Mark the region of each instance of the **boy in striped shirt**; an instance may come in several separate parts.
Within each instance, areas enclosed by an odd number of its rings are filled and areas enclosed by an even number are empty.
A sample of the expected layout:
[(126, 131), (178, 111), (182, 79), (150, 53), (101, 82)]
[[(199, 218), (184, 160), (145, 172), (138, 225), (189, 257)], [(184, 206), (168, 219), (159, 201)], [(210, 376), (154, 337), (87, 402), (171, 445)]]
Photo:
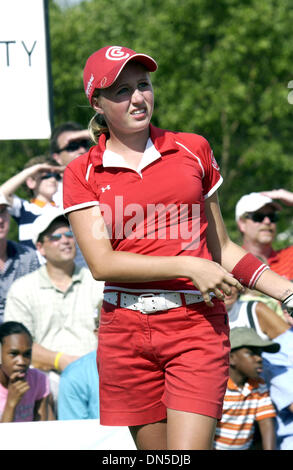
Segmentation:
[(231, 348), (230, 361), (230, 375), (224, 400), (222, 417), (217, 426), (215, 436), (214, 445), (214, 449), (219, 450), (244, 450), (249, 449), (252, 443), (254, 434), (254, 422), (258, 422), (263, 450), (273, 450), (275, 447), (275, 441), (274, 418), (276, 415), (268, 390), (264, 382), (260, 377), (262, 370), (262, 362), (261, 353), (264, 351), (272, 353), (278, 352), (280, 347), (278, 344), (268, 340), (264, 340), (258, 336), (254, 329), (245, 327), (232, 328), (230, 335)]

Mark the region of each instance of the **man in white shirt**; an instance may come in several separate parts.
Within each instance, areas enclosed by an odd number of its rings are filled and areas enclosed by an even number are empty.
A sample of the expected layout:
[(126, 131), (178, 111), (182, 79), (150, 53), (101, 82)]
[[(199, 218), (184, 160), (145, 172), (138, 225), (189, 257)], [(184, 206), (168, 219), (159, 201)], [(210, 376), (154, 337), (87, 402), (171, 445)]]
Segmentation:
[(75, 242), (68, 221), (63, 215), (61, 210), (56, 209), (39, 217), (34, 224), (34, 232), (33, 239), (39, 252), (46, 258), (46, 263), (38, 269), (14, 282), (8, 292), (4, 316), (5, 321), (13, 320), (23, 323), (30, 331), (34, 341), (33, 345), (32, 364), (42, 370), (60, 372), (72, 361), (96, 348), (96, 339), (93, 333), (95, 326), (95, 318), (98, 314), (102, 302), (104, 282), (94, 281), (89, 270), (74, 264), (75, 252)]

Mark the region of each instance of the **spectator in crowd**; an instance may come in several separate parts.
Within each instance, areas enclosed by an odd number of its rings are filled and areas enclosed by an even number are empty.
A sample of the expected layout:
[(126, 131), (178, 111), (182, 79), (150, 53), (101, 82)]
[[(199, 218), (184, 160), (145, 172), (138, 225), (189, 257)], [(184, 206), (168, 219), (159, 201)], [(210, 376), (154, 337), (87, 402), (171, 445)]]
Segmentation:
[[(99, 419), (99, 386), (97, 364), (97, 352), (95, 350), (78, 359), (67, 366), (61, 375), (60, 380), (58, 396), (58, 420), (64, 420), (93, 419)], [(94, 331), (94, 335), (98, 336), (98, 317), (96, 317), (97, 326)]]
[(285, 204), (289, 206), (293, 206), (293, 193), (282, 189), (264, 193), (251, 193), (243, 196), (238, 202), (235, 209), (236, 221), (243, 238), (243, 247), (269, 265), (272, 270), (285, 277), (290, 280), (293, 279), (293, 246), (275, 251), (272, 245), (275, 238), (277, 229), (276, 224), (278, 216), (278, 212), (281, 208), (280, 204), (274, 200), (277, 199)]
[(256, 301), (244, 301), (239, 299), (237, 290), (233, 288), (230, 296), (226, 296), (225, 302), (229, 317), (229, 321), (231, 329), (235, 327), (252, 327), (262, 339), (266, 340), (270, 339), (279, 344), (280, 348), (278, 352), (273, 354), (265, 352), (262, 354), (263, 364), (263, 372), (262, 376), (265, 380), (269, 390), (271, 398), (276, 409), (276, 425), (277, 449), (284, 450), (293, 449), (293, 355), (293, 328), (283, 319), (262, 302)]
[(32, 345), (33, 341), (30, 333), (25, 326), (17, 322), (6, 322), (0, 325), (1, 360), (0, 371), (0, 418), (2, 423), (7, 422), (44, 421), (48, 419), (49, 382), (47, 376), (40, 371), (29, 367), (31, 363)]
[(282, 450), (293, 450), (293, 363), (293, 329), (292, 327), (274, 338), (274, 342), (279, 343), (280, 349), (276, 354), (263, 353), (263, 363), (264, 367), (263, 376), (268, 386), (272, 400), (277, 412), (276, 423), (277, 449)]
[(286, 320), (280, 316), (265, 303), (257, 299), (253, 300), (243, 300), (244, 297), (239, 294), (234, 287), (232, 287), (230, 296), (225, 296), (225, 304), (228, 312), (230, 328), (239, 327), (245, 327), (254, 328), (257, 334), (263, 339), (268, 340), (268, 339), (273, 340), (280, 335), (281, 335), (290, 329), (290, 326)]
[[(49, 163), (49, 159), (45, 156), (39, 156), (31, 159), (27, 162), (23, 170), (9, 179), (0, 186), (0, 191), (11, 205), (10, 209), (10, 213), (17, 223), (19, 228), (19, 235), (18, 237), (20, 242), (35, 249), (31, 236), (32, 232), (32, 225), (35, 219), (46, 210), (50, 209), (56, 205), (52, 199), (57, 189), (58, 180), (64, 169), (55, 163)], [(19, 187), (25, 184), (31, 195), (30, 201), (18, 197), (15, 193)]]
[[(88, 150), (90, 146), (90, 134), (88, 130), (83, 128), (79, 123), (69, 121), (61, 124), (54, 128), (52, 133), (50, 146), (51, 148), (51, 158), (62, 167), (66, 167), (70, 162)], [(54, 201), (58, 207), (63, 207), (63, 189), (62, 178), (58, 184), (58, 188), (53, 198)], [(80, 250), (78, 244), (76, 247), (76, 257), (75, 261), (77, 265), (87, 267), (87, 264)]]
[[(90, 146), (90, 135), (88, 129), (84, 129), (79, 123), (69, 121), (61, 124), (54, 128), (52, 133), (50, 147), (51, 145), (51, 156), (61, 167), (65, 167), (73, 160), (88, 150)], [(62, 185), (62, 181), (59, 181), (58, 190), (53, 198), (58, 207), (62, 207), (63, 203)]]
[[(293, 246), (278, 250), (274, 250), (273, 244), (277, 231), (276, 223), (278, 218), (278, 211), (282, 209), (281, 205), (275, 200), (277, 199), (287, 206), (293, 206), (293, 193), (282, 189), (259, 193), (251, 193), (243, 196), (238, 202), (235, 209), (235, 215), (237, 224), (243, 238), (243, 248), (250, 252), (269, 265), (271, 269), (280, 275), (290, 280), (293, 279)], [(262, 301), (266, 303), (281, 316), (285, 317), (289, 324), (293, 324), (292, 318), (284, 311), (282, 312), (279, 302), (273, 299), (256, 292), (251, 292), (242, 297), (247, 300), (250, 298), (257, 297)]]
[(88, 269), (74, 265), (75, 249), (75, 244), (68, 220), (62, 215), (62, 210), (55, 209), (40, 216), (34, 223), (33, 241), (40, 252), (46, 259), (46, 263), (34, 272), (27, 275), (15, 281), (8, 292), (4, 317), (5, 321), (13, 320), (21, 322), (30, 330), (33, 338), (32, 360), (34, 366), (46, 371), (50, 371), (51, 389), (56, 403), (58, 391), (59, 373), (71, 362), (95, 349), (97, 341), (93, 334), (93, 330), (95, 326), (94, 319), (98, 312), (103, 296), (103, 282), (93, 280), (92, 276)]
[(254, 431), (254, 425), (257, 420), (259, 427), (263, 450), (275, 450), (275, 443), (274, 418), (276, 414), (265, 383), (261, 380), (260, 375), (262, 371), (262, 359), (261, 355), (263, 351), (275, 353), (280, 349), (279, 345), (269, 340), (265, 340), (259, 337), (254, 329), (245, 327), (236, 327), (231, 330), (230, 337), (231, 344), (230, 363), (230, 375), (224, 400), (222, 417), (217, 426), (215, 435), (214, 448), (218, 450), (244, 450), (249, 449), (253, 441)]
[(0, 323), (3, 323), (3, 318), (7, 292), (12, 283), (18, 278), (33, 271), (39, 267), (39, 262), (35, 251), (30, 248), (23, 245), (7, 239), (10, 227), (9, 202), (0, 194)]

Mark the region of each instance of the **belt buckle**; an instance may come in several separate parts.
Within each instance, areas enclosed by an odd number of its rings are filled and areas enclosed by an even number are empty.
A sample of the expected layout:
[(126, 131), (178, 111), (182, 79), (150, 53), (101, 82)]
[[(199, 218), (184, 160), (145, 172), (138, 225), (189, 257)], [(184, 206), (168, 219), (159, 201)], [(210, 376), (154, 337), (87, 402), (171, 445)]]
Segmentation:
[(146, 306), (145, 303), (144, 299), (154, 298), (155, 296), (155, 294), (151, 293), (149, 294), (142, 294), (138, 297), (138, 301), (137, 302), (139, 305), (138, 309), (139, 309), (141, 313), (146, 314), (153, 313), (157, 311), (158, 310), (156, 306), (155, 305), (155, 301), (152, 308), (147, 308), (147, 304)]

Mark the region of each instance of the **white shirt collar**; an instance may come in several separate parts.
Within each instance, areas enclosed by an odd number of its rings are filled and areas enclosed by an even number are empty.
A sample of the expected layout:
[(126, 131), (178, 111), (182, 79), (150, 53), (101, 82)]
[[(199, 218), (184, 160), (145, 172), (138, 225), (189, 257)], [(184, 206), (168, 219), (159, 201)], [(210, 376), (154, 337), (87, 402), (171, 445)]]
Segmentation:
[[(151, 139), (149, 138), (146, 145), (145, 150), (139, 165), (137, 169), (137, 173), (141, 174), (142, 169), (144, 168), (154, 161), (161, 157), (160, 153), (155, 147)], [(103, 167), (115, 167), (130, 168), (123, 156), (110, 150), (105, 149), (103, 156)]]

